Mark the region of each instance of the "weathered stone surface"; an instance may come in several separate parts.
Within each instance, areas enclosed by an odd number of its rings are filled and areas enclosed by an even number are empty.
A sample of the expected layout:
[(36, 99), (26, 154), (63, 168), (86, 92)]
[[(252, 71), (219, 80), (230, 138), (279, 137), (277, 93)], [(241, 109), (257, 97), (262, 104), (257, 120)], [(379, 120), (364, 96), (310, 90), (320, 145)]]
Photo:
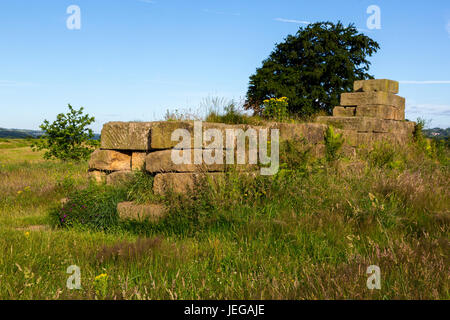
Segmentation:
[(120, 219), (148, 220), (155, 222), (164, 217), (167, 211), (163, 204), (138, 204), (131, 202), (122, 202), (117, 204), (117, 209)]
[(392, 106), (384, 105), (365, 105), (356, 107), (356, 116), (365, 117), (371, 117), (383, 119), (394, 120), (405, 120), (402, 117), (402, 112), (398, 109)]
[(360, 132), (380, 132), (378, 133), (387, 132), (403, 133), (410, 132), (414, 129), (414, 123), (412, 122), (404, 121), (388, 120), (366, 117), (318, 117), (316, 120), (317, 122), (326, 124), (331, 125), (336, 128), (346, 130), (354, 130)]
[(89, 179), (97, 183), (101, 184), (106, 182), (106, 173), (101, 171), (93, 170), (95, 171), (89, 171), (88, 174)]
[(134, 171), (138, 171), (145, 168), (145, 160), (147, 153), (145, 152), (133, 152), (131, 158), (131, 169)]
[(106, 184), (111, 185), (118, 185), (130, 182), (132, 180), (134, 173), (131, 171), (117, 171), (111, 173), (106, 176)]
[[(148, 154), (145, 161), (146, 165), (146, 170), (151, 173), (168, 172), (193, 172), (216, 171), (225, 171), (225, 151), (223, 151), (222, 164), (206, 164), (203, 160), (201, 164), (194, 164), (194, 151), (196, 151), (192, 149), (186, 150), (177, 150), (172, 149), (168, 150), (156, 151)], [(172, 152), (177, 152), (181, 158), (184, 152), (190, 152), (190, 164), (175, 164), (172, 158)], [(196, 149), (203, 153), (204, 150), (200, 149)]]
[[(197, 146), (194, 145), (194, 121), (168, 121), (164, 122), (155, 123), (151, 130), (151, 149), (169, 149), (178, 145), (181, 140), (177, 141), (172, 141), (172, 133), (178, 129), (185, 129), (190, 134), (191, 140), (190, 144), (191, 148), (215, 148), (210, 144), (214, 141), (207, 141), (204, 137), (204, 131), (211, 129), (216, 129), (222, 134), (222, 144), (223, 148), (231, 148), (231, 146), (227, 145), (226, 136), (226, 130), (236, 130), (240, 129), (245, 132), (251, 128), (257, 131), (261, 127), (244, 125), (229, 125), (221, 123), (216, 123), (202, 122), (201, 133), (202, 141), (201, 145)], [(233, 139), (235, 146), (236, 144), (236, 139)]]
[(341, 116), (346, 117), (355, 116), (356, 108), (357, 107), (347, 107), (337, 106), (333, 108), (333, 116)]
[(306, 142), (315, 144), (318, 143), (323, 143), (324, 139), (324, 133), (326, 129), (325, 125), (318, 123), (276, 123), (269, 126), (270, 129), (280, 129), (280, 141), (292, 140), (305, 139)]
[(354, 147), (367, 146), (371, 146), (380, 141), (385, 141), (391, 143), (399, 144), (404, 143), (410, 139), (408, 137), (413, 136), (405, 132), (360, 132), (353, 130), (344, 130), (336, 129), (336, 133), (341, 133), (343, 136), (345, 145), (348, 145)]
[(370, 92), (377, 91), (386, 92), (394, 94), (397, 94), (399, 90), (399, 83), (396, 81), (385, 79), (373, 79), (369, 80), (363, 80), (355, 81), (354, 84), (354, 92)]
[(405, 107), (405, 98), (386, 92), (379, 92), (363, 92), (345, 93), (341, 94), (341, 100), (340, 104), (343, 106), (349, 106), (372, 105), (389, 105), (400, 109)]
[[(155, 176), (153, 184), (153, 190), (155, 194), (163, 195), (169, 192), (180, 193), (185, 194), (194, 190), (196, 186), (205, 181), (210, 184), (211, 187), (216, 187), (225, 182), (226, 173), (220, 172), (210, 172), (208, 173), (160, 173)], [(254, 177), (258, 175), (258, 172), (243, 172), (238, 174), (242, 177)]]
[(101, 148), (104, 149), (126, 150), (147, 151), (150, 147), (150, 131), (153, 126), (158, 124), (160, 122), (111, 122), (104, 124), (101, 134)]
[(131, 159), (130, 155), (122, 152), (111, 150), (104, 150), (96, 149), (92, 154), (89, 161), (89, 168), (99, 170), (111, 171), (130, 170), (131, 166)]

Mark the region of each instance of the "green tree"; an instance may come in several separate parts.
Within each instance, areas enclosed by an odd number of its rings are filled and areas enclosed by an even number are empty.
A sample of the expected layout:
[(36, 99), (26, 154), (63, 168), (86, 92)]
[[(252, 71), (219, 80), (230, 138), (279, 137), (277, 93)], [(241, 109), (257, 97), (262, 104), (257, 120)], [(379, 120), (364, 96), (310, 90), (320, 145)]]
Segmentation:
[(263, 101), (270, 98), (287, 97), (289, 102), (289, 112), (301, 115), (310, 115), (321, 110), (331, 113), (333, 107), (339, 105), (340, 93), (352, 91), (354, 80), (361, 80), (374, 78), (367, 73), (370, 63), (365, 57), (372, 56), (379, 48), (379, 44), (370, 38), (358, 32), (353, 23), (346, 27), (340, 22), (336, 24), (329, 22), (318, 22), (299, 29), (295, 36), (290, 34), (283, 43), (277, 44), (274, 50), (250, 79), (245, 108), (251, 109), (260, 114), (263, 107)]
[(71, 160), (78, 161), (87, 159), (95, 147), (98, 146), (98, 141), (94, 140), (94, 134), (92, 130), (86, 127), (94, 122), (95, 118), (88, 115), (83, 115), (83, 107), (76, 111), (69, 103), (69, 112), (65, 114), (63, 113), (57, 115), (57, 118), (52, 124), (46, 119), (40, 127), (44, 133), (37, 142), (32, 145), (33, 151), (47, 150), (44, 154), (44, 159), (59, 159), (65, 161)]

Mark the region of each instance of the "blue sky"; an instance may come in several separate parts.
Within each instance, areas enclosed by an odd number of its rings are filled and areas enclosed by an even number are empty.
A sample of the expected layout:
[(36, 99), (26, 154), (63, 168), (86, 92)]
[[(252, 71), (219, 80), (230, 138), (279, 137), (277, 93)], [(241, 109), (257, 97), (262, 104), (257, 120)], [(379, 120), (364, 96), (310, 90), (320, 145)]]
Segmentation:
[[(353, 23), (365, 33), (380, 43), (381, 49), (371, 58), (372, 66), (370, 72), (377, 78), (387, 78), (401, 81), (399, 94), (407, 98), (406, 117), (414, 121), (419, 116), (431, 121), (431, 126), (450, 127), (450, 0), (418, 1), (380, 1), (376, 0), (276, 1), (224, 0), (220, 1), (136, 0), (39, 0), (1, 0), (0, 6), (0, 127), (37, 129), (44, 119), (53, 120), (58, 113), (65, 112), (68, 102), (76, 107), (84, 106), (87, 112), (97, 118), (93, 129), (98, 132), (107, 121), (157, 120), (162, 118), (166, 110), (183, 109), (197, 110), (205, 98), (214, 96), (238, 100), (245, 97), (249, 77), (273, 49), (275, 44), (296, 31), (307, 22), (326, 21)], [(81, 30), (69, 30), (66, 25), (67, 9), (72, 4), (81, 8)], [(370, 15), (366, 11), (369, 5), (378, 5), (381, 11), (381, 29), (368, 29), (366, 22)]]

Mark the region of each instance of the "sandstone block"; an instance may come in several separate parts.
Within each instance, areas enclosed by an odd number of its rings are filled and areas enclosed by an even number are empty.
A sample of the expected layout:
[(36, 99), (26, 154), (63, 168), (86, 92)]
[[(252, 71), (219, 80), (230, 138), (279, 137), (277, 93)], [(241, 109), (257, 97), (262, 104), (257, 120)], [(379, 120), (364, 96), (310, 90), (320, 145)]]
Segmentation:
[(385, 132), (391, 132), (400, 133), (409, 132), (411, 127), (414, 128), (414, 124), (412, 122), (392, 120), (388, 120), (368, 117), (317, 117), (316, 121), (323, 124), (331, 125), (336, 128), (346, 130), (354, 130), (358, 132), (376, 132), (380, 133)]
[(348, 117), (355, 116), (356, 107), (347, 107), (337, 106), (333, 108), (333, 116), (339, 116)]
[(130, 182), (132, 180), (134, 173), (131, 171), (118, 171), (110, 173), (106, 177), (106, 184), (111, 185), (115, 185), (115, 186)]
[[(153, 186), (153, 190), (155, 194), (163, 195), (170, 191), (177, 193), (185, 194), (194, 190), (196, 186), (204, 182), (208, 183), (210, 186), (215, 188), (226, 182), (226, 173), (218, 172), (210, 172), (208, 173), (160, 173), (155, 176)], [(240, 177), (254, 177), (258, 175), (258, 172), (245, 172), (239, 173)]]
[(91, 155), (89, 162), (89, 168), (99, 170), (111, 171), (130, 170), (131, 166), (131, 156), (125, 153), (112, 150), (104, 150), (96, 149)]
[[(178, 145), (181, 140), (177, 141), (172, 141), (172, 134), (175, 130), (180, 129), (187, 130), (191, 139), (190, 146), (193, 148), (215, 148), (210, 144), (214, 141), (207, 141), (204, 137), (204, 131), (211, 129), (216, 129), (221, 133), (222, 137), (222, 141), (221, 141), (223, 148), (229, 148), (226, 142), (226, 129), (233, 130), (241, 129), (245, 132), (251, 128), (257, 131), (262, 127), (243, 125), (229, 125), (221, 123), (216, 123), (202, 122), (201, 132), (202, 142), (200, 146), (194, 146), (194, 121), (167, 121), (163, 122), (155, 123), (151, 130), (151, 149), (169, 149)], [(235, 146), (236, 144), (236, 139), (233, 139)]]
[(89, 171), (88, 174), (89, 179), (96, 183), (101, 184), (106, 182), (106, 173), (101, 171), (93, 170), (95, 171)]
[(280, 141), (292, 140), (305, 139), (306, 142), (315, 144), (318, 143), (323, 143), (324, 139), (324, 133), (326, 129), (325, 125), (318, 123), (277, 123), (269, 126), (270, 129), (280, 129)]
[(392, 106), (384, 105), (364, 105), (356, 107), (356, 116), (365, 117), (371, 117), (383, 119), (394, 120), (404, 120), (404, 116), (402, 119), (402, 114), (401, 110), (396, 108)]
[(117, 210), (120, 218), (123, 219), (146, 220), (154, 221), (155, 222), (162, 218), (166, 215), (166, 208), (161, 204), (138, 204), (131, 202), (122, 202), (117, 204)]
[(341, 94), (341, 106), (350, 106), (373, 105), (389, 105), (400, 109), (405, 107), (405, 98), (396, 95), (391, 93), (378, 91), (374, 92), (363, 92), (345, 93)]
[(103, 126), (101, 134), (101, 148), (104, 149), (126, 150), (143, 151), (147, 151), (150, 147), (150, 129), (159, 122), (109, 122)]
[(147, 154), (146, 152), (133, 152), (131, 158), (131, 169), (134, 171), (138, 171), (145, 168), (145, 158)]
[(354, 92), (370, 92), (377, 91), (386, 92), (394, 94), (397, 94), (399, 90), (399, 83), (396, 81), (385, 79), (371, 79), (369, 80), (359, 80), (354, 82)]
[[(147, 171), (151, 173), (168, 172), (194, 172), (217, 171), (225, 171), (225, 151), (223, 151), (222, 160), (223, 164), (206, 164), (203, 159), (202, 164), (194, 164), (194, 151), (196, 151), (192, 149), (186, 150), (178, 150), (171, 149), (165, 150), (152, 152), (147, 155), (145, 161), (145, 167)], [(177, 164), (173, 161), (172, 156), (172, 152), (176, 152), (181, 158), (185, 152), (190, 154), (190, 164), (181, 163)], [(204, 150), (199, 149), (197, 150), (203, 153)], [(213, 150), (210, 151), (214, 154)]]

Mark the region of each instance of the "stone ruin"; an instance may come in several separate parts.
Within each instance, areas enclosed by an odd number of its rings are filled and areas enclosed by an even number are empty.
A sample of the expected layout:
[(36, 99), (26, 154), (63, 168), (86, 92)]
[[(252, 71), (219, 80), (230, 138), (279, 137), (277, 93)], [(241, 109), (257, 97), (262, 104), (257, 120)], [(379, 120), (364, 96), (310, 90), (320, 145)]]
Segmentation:
[[(89, 176), (99, 183), (114, 185), (130, 180), (136, 170), (144, 170), (154, 176), (153, 192), (162, 195), (169, 190), (178, 193), (184, 193), (194, 189), (197, 182), (201, 177), (207, 176), (215, 180), (225, 177), (226, 165), (222, 164), (174, 164), (171, 158), (172, 148), (179, 143), (171, 139), (172, 132), (177, 129), (186, 129), (193, 137), (194, 121), (158, 121), (156, 122), (109, 122), (104, 125), (101, 134), (101, 147), (92, 154), (89, 163)], [(245, 131), (251, 128), (257, 130), (262, 128), (279, 129), (280, 142), (300, 139), (310, 147), (314, 155), (318, 157), (325, 156), (325, 132), (328, 126), (332, 125), (337, 133), (342, 133), (344, 140), (343, 152), (350, 157), (355, 155), (356, 148), (363, 146), (371, 148), (376, 141), (387, 141), (394, 144), (404, 144), (412, 138), (415, 122), (405, 121), (405, 99), (397, 95), (399, 86), (398, 82), (385, 79), (370, 80), (354, 81), (354, 92), (341, 94), (340, 105), (333, 108), (333, 116), (321, 116), (311, 123), (269, 123), (264, 126), (236, 125), (202, 122), (203, 130), (217, 129), (225, 135), (225, 129), (241, 129)], [(141, 217), (156, 219), (164, 215), (164, 208), (159, 204), (137, 205), (129, 202), (119, 204), (118, 209), (120, 217), (134, 218)], [(254, 164), (238, 164), (234, 167), (240, 172), (247, 174), (257, 174)], [(207, 144), (203, 143), (202, 149), (208, 148)]]

